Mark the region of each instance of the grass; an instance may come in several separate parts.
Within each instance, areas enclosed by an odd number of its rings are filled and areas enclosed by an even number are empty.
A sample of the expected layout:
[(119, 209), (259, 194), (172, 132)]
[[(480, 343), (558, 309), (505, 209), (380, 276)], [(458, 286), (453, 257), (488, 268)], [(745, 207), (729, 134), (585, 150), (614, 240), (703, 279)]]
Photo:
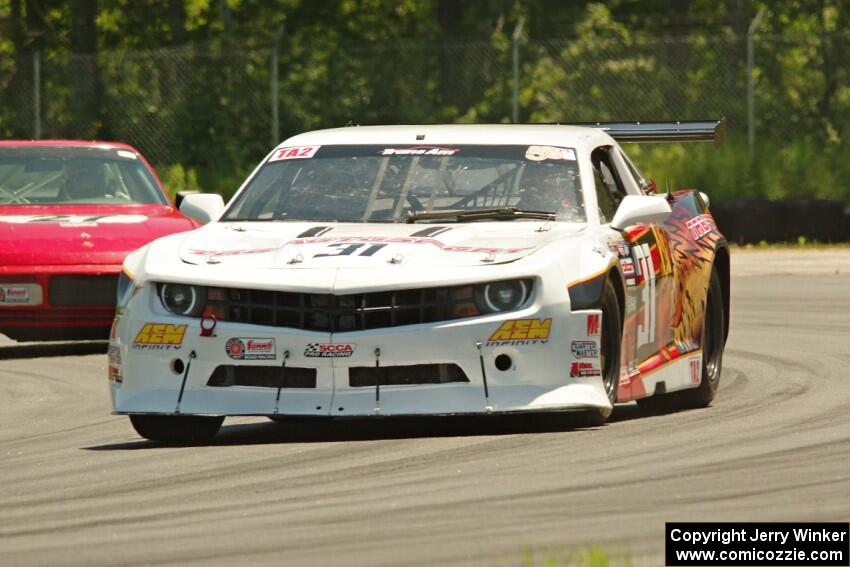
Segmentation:
[(809, 240), (802, 236), (795, 242), (787, 242), (771, 243), (764, 241), (754, 244), (739, 245), (734, 243), (729, 244), (732, 250), (753, 251), (766, 250), (845, 250), (850, 249), (850, 243), (823, 243), (816, 240)]
[(538, 558), (532, 549), (524, 549), (521, 567), (634, 567), (630, 555), (613, 556), (599, 546), (592, 546), (569, 552), (565, 551), (555, 552), (547, 552)]
[(707, 193), (714, 203), (741, 198), (762, 198), (772, 200), (795, 199), (820, 199), (835, 200), (850, 204), (850, 144), (824, 143), (805, 138), (782, 141), (762, 140), (756, 147), (756, 154), (751, 158), (746, 140), (739, 137), (731, 137), (719, 146), (702, 143), (668, 144), (624, 144), (625, 149), (646, 175), (655, 179), (659, 192), (663, 192), (668, 181), (671, 188), (695, 188)]

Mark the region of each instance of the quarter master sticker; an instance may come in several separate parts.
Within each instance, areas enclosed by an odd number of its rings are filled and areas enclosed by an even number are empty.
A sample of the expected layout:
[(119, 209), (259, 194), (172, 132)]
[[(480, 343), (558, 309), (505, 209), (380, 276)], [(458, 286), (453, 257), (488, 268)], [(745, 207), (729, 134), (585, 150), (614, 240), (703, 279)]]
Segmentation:
[(548, 342), (551, 329), (552, 319), (548, 318), (545, 319), (521, 319), (504, 321), (494, 333), (488, 338), (487, 346), (503, 345), (518, 346), (523, 346), (537, 344), (544, 344)]
[(227, 341), (225, 349), (227, 354), (231, 359), (240, 360), (274, 360), (276, 356), (275, 342), (273, 338), (232, 338)]
[(181, 348), (184, 336), (187, 328), (186, 324), (177, 325), (157, 323), (145, 323), (134, 339), (132, 347), (138, 350), (176, 350)]
[(271, 162), (283, 160), (304, 159), (308, 159), (313, 158), (321, 146), (299, 146), (295, 147), (279, 148), (267, 161)]
[(356, 348), (356, 344), (346, 343), (342, 344), (326, 343), (309, 343), (304, 350), (304, 356), (314, 358), (347, 358), (352, 356)]
[(598, 358), (599, 355), (597, 341), (572, 341), (571, 346), (571, 351), (574, 357), (578, 359), (591, 359)]

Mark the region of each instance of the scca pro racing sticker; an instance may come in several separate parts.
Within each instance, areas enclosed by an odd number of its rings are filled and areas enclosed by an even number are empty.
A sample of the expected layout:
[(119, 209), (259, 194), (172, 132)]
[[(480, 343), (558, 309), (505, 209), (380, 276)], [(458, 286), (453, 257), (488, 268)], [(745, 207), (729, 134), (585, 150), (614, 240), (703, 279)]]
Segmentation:
[(138, 350), (176, 350), (181, 348), (185, 333), (187, 328), (186, 324), (177, 325), (156, 323), (145, 323), (134, 339), (132, 347)]
[(356, 348), (356, 344), (346, 343), (309, 343), (304, 350), (304, 356), (314, 358), (347, 358), (352, 356)]
[(514, 346), (522, 346), (547, 343), (550, 335), (552, 320), (550, 317), (545, 319), (521, 319), (504, 321), (500, 326), (489, 338), (487, 344), (489, 346), (505, 345)]
[(276, 357), (275, 340), (271, 338), (232, 338), (227, 341), (225, 349), (227, 354), (231, 359), (240, 360), (274, 360)]

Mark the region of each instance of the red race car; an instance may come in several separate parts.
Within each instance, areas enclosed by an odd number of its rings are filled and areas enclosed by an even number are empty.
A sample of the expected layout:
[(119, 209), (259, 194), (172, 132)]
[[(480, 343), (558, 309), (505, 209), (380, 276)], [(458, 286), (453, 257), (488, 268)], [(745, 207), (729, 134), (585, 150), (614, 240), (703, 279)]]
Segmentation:
[(181, 214), (169, 200), (152, 168), (138, 151), (125, 143), (53, 141), (0, 141), (0, 238), (5, 244), (0, 252), (0, 332), (17, 341), (107, 339), (115, 311), (117, 281), (123, 261), (128, 253), (159, 237), (196, 228), (197, 224)]

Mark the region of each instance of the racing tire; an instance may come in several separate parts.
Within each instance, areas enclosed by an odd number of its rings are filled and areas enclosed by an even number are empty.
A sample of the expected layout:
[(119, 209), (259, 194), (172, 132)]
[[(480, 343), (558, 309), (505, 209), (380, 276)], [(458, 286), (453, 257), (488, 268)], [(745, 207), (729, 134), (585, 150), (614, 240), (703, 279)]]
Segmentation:
[(722, 286), (716, 269), (712, 268), (707, 293), (701, 346), (703, 354), (701, 379), (698, 387), (662, 395), (637, 400), (638, 405), (643, 409), (652, 412), (658, 412), (702, 408), (709, 406), (715, 397), (718, 389), (721, 375), (723, 353), (725, 345), (725, 321)]
[[(612, 406), (616, 403), (619, 382), (622, 335), (622, 319), (617, 294), (612, 281), (608, 278), (603, 291), (601, 304), (602, 316), (600, 338), (600, 364), (603, 384), (605, 391)], [(610, 408), (599, 408), (583, 412), (579, 420), (582, 425), (593, 426), (600, 426), (605, 423), (612, 412)]]
[(703, 356), (701, 381), (697, 388), (679, 392), (680, 406), (684, 408), (697, 408), (708, 407), (715, 397), (719, 386), (722, 367), (722, 360), (725, 344), (724, 328), (725, 328), (722, 287), (716, 269), (712, 268), (706, 302), (702, 340), (702, 348)]
[(129, 415), (133, 427), (139, 435), (150, 440), (170, 444), (194, 444), (207, 442), (213, 438), (219, 430), (224, 420), (224, 416), (211, 417), (205, 416), (139, 415)]

